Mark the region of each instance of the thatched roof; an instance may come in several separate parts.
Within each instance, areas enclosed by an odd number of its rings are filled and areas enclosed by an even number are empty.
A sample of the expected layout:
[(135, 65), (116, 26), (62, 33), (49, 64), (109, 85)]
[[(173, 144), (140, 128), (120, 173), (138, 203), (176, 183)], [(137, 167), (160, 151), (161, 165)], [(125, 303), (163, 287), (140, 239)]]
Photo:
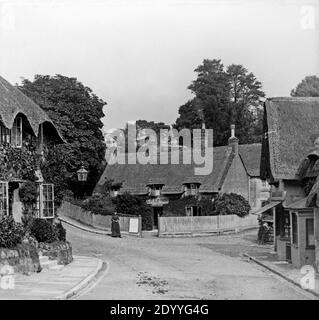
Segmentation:
[(59, 138), (63, 141), (63, 137), (62, 136), (49, 117), (41, 108), (14, 86), (12, 85), (0, 76), (0, 118), (3, 125), (9, 129), (11, 129), (13, 125), (15, 119), (18, 114), (22, 114), (26, 116), (32, 129), (34, 134), (38, 136), (39, 125), (43, 123), (47, 123), (52, 127)]
[[(162, 191), (163, 194), (178, 194), (183, 192), (183, 185), (189, 183), (200, 183), (199, 191), (205, 193), (211, 193), (218, 192), (222, 187), (234, 157), (229, 146), (214, 147), (213, 158), (213, 169), (210, 175), (194, 175), (195, 163), (183, 164), (181, 160), (182, 158), (181, 151), (179, 164), (158, 164), (141, 164), (118, 164), (108, 165), (105, 170), (95, 188), (95, 192), (100, 192), (107, 180), (113, 180), (113, 183), (122, 183), (121, 193), (125, 190), (135, 194), (141, 194), (141, 192), (146, 192), (146, 186), (152, 184), (164, 184)], [(260, 144), (254, 144), (250, 146), (239, 145), (239, 151), (240, 155), (248, 174), (255, 176), (259, 175), (260, 152), (261, 148)]]
[(300, 179), (297, 175), (301, 160), (312, 150), (315, 139), (319, 136), (319, 98), (297, 97), (288, 97), (286, 98), (271, 98), (267, 99), (264, 105), (264, 133), (262, 146), (261, 165), (261, 177), (264, 179), (269, 178), (274, 180), (285, 179), (291, 180)]

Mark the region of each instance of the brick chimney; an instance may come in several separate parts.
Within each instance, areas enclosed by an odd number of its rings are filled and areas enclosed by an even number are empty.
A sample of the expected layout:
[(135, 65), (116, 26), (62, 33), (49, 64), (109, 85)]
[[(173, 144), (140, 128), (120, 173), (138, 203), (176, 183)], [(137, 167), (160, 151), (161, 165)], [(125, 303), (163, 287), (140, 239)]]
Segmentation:
[(228, 140), (228, 146), (231, 147), (232, 151), (236, 154), (238, 154), (238, 144), (239, 140), (235, 135), (235, 126), (233, 123), (231, 126), (231, 136)]

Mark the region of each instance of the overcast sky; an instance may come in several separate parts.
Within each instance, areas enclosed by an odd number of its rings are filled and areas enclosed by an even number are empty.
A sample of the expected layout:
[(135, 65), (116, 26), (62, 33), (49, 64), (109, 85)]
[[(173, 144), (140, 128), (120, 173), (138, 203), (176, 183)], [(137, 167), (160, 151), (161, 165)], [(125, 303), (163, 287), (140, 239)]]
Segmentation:
[(92, 88), (97, 95), (107, 102), (105, 128), (122, 127), (129, 120), (143, 119), (173, 123), (178, 115), (178, 107), (192, 97), (187, 87), (195, 77), (194, 69), (206, 58), (220, 58), (225, 66), (233, 63), (242, 64), (262, 82), (267, 96), (288, 96), (297, 83), (307, 75), (319, 74), (319, 37), (318, 33), (319, 19), (317, 11), (317, 25), (307, 18), (311, 10), (308, 5), (318, 8), (319, 1), (247, 1), (189, 1), (185, 0), (165, 1), (124, 1), (98, 0), (84, 1), (78, 0), (0, 1), (0, 74), (12, 83), (20, 82), (21, 77), (30, 79), (36, 74), (59, 74), (76, 77), (84, 84)]

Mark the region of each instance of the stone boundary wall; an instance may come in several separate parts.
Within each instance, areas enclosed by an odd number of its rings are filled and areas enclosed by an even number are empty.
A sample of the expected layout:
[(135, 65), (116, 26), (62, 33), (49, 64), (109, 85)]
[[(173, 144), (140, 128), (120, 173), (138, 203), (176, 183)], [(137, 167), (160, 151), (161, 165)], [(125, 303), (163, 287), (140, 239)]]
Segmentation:
[(0, 248), (0, 274), (2, 268), (7, 265), (13, 267), (15, 273), (29, 274), (35, 272), (40, 272), (41, 268), (37, 248), (29, 244), (18, 244), (15, 248), (11, 249), (4, 248)]
[(72, 247), (70, 243), (71, 242), (54, 242), (52, 243), (39, 243), (39, 251), (41, 251), (44, 256), (48, 256), (50, 260), (57, 260), (57, 263), (61, 265), (66, 265), (72, 262), (73, 260), (72, 251)]

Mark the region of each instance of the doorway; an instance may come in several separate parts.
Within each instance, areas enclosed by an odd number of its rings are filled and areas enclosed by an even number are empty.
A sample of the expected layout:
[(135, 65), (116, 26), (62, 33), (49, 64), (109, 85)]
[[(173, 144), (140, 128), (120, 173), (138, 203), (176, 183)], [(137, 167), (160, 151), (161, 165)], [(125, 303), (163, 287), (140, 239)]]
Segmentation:
[(153, 229), (158, 229), (158, 217), (162, 215), (163, 211), (163, 208), (161, 207), (153, 207)]

